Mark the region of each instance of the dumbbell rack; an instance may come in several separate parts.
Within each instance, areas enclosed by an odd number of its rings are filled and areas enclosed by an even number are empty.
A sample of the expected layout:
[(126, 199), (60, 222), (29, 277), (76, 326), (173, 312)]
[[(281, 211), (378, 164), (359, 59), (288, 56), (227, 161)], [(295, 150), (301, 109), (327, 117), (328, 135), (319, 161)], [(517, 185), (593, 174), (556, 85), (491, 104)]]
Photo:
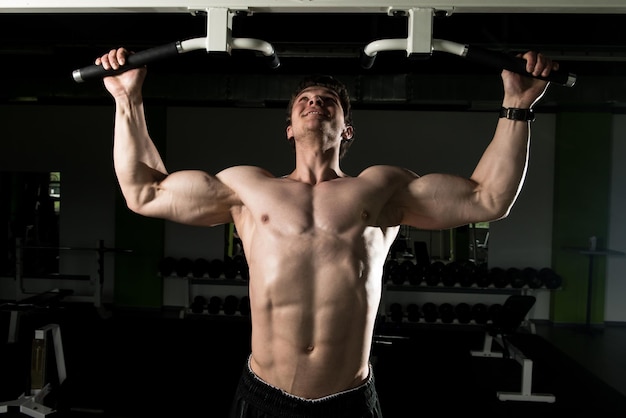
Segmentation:
[[(213, 317), (217, 316), (236, 317), (240, 317), (245, 316), (238, 312), (228, 316), (221, 308), (219, 314), (210, 314), (208, 307), (203, 307), (200, 313), (193, 311), (194, 299), (198, 295), (194, 288), (197, 286), (207, 287), (214, 290), (219, 289), (219, 291), (213, 292), (211, 296), (218, 296), (224, 299), (228, 295), (232, 294), (240, 299), (245, 296), (248, 296), (248, 281), (240, 277), (234, 278), (221, 277), (221, 278), (194, 277), (190, 275), (185, 277), (171, 276), (165, 276), (164, 279), (174, 283), (184, 282), (185, 290), (184, 300), (185, 300), (184, 306), (181, 306), (178, 312), (178, 318), (183, 319), (191, 315), (209, 315)], [(207, 297), (207, 302), (211, 299)]]
[(242, 278), (236, 278), (232, 279), (224, 278), (213, 279), (201, 278), (186, 278), (188, 286), (187, 288), (189, 304), (184, 310), (182, 315), (186, 316), (192, 314), (199, 314), (201, 315), (208, 314), (212, 316), (219, 315), (223, 315), (229, 317), (243, 317), (244, 315), (237, 308), (235, 312), (227, 312), (224, 306), (218, 307), (219, 313), (211, 313), (210, 298), (206, 298), (208, 303), (205, 307), (201, 307), (201, 312), (197, 313), (193, 311), (193, 303), (194, 293), (192, 287), (193, 285), (208, 286), (212, 286), (212, 288), (216, 288), (228, 286), (232, 289), (235, 288), (241, 289), (241, 291), (231, 292), (226, 292), (226, 295), (222, 298), (225, 303), (228, 296), (234, 296), (241, 300), (244, 296), (248, 296), (248, 282)]
[[(548, 289), (544, 287), (538, 288), (531, 288), (527, 286), (516, 288), (510, 286), (499, 288), (492, 285), (488, 287), (478, 287), (477, 285), (466, 287), (458, 285), (452, 286), (436, 285), (438, 286), (400, 284), (400, 285), (386, 283), (384, 287), (382, 300), (380, 306), (380, 310), (379, 315), (386, 319), (392, 317), (388, 311), (393, 299), (389, 295), (390, 292), (416, 292), (428, 294), (431, 293), (450, 293), (470, 295), (532, 295), (538, 292), (548, 292), (556, 289)], [(532, 333), (535, 333), (535, 326), (529, 316), (523, 321), (522, 326)], [(442, 322), (440, 318), (431, 324), (444, 326), (453, 325), (464, 325), (455, 319), (449, 323)], [(427, 322), (422, 317), (416, 324), (423, 324)], [(471, 326), (479, 325), (473, 320), (466, 325)], [(410, 322), (404, 317), (401, 322), (406, 325)]]

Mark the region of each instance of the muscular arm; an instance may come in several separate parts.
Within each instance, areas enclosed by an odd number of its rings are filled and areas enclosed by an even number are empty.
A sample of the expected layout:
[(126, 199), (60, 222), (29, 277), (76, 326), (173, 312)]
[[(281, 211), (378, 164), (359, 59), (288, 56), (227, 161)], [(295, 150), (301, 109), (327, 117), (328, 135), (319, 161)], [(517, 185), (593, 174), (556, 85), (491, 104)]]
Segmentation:
[(494, 137), (484, 153), (470, 178), (465, 178), (447, 174), (429, 174), (421, 177), (413, 176), (404, 179), (407, 187), (400, 187), (394, 198), (400, 209), (400, 223), (426, 229), (446, 229), (474, 222), (491, 221), (503, 218), (507, 215), (519, 192), (526, 172), (529, 131), (527, 122), (513, 121), (502, 119), (498, 121)]
[[(104, 78), (105, 86), (115, 100), (116, 109), (113, 152), (115, 171), (123, 194), (129, 208), (135, 212), (145, 216), (161, 218), (187, 224), (211, 226), (232, 221), (230, 210), (237, 202), (236, 194), (216, 177), (201, 171), (188, 170), (169, 174), (166, 169), (159, 153), (149, 135), (145, 119), (141, 89), (146, 69), (130, 70), (115, 77)], [(125, 51), (116, 50), (98, 59), (96, 63), (115, 68), (123, 58)]]
[[(497, 220), (507, 216), (520, 191), (526, 173), (530, 131), (529, 122), (499, 119), (493, 138), (469, 179), (443, 174), (430, 174), (422, 177), (407, 175), (401, 183), (390, 201), (390, 205), (397, 205), (399, 222), (426, 229), (446, 229), (474, 222)], [(515, 74), (505, 70), (502, 74), (504, 89), (503, 107), (530, 108), (545, 94), (548, 84), (544, 81)], [(547, 76), (552, 68), (558, 68), (558, 64), (538, 54), (530, 52), (523, 55), (527, 62), (527, 70), (539, 75)]]

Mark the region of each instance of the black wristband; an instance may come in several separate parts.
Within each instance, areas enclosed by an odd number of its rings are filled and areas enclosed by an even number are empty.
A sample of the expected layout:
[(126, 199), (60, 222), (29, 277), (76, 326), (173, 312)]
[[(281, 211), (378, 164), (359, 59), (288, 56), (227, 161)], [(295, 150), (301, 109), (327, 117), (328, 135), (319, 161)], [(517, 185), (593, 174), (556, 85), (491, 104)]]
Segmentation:
[(511, 108), (501, 107), (499, 117), (517, 121), (531, 121), (531, 122), (535, 120), (535, 115), (533, 109)]

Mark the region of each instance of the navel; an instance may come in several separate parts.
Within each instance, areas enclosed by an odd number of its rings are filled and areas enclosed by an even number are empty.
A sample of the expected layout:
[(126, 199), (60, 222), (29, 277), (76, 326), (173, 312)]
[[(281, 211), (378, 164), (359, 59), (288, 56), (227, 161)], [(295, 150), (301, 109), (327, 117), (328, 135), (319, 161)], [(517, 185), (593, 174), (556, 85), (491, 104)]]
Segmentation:
[(367, 211), (363, 210), (361, 213), (361, 219), (363, 220), (367, 220), (369, 217), (369, 213)]

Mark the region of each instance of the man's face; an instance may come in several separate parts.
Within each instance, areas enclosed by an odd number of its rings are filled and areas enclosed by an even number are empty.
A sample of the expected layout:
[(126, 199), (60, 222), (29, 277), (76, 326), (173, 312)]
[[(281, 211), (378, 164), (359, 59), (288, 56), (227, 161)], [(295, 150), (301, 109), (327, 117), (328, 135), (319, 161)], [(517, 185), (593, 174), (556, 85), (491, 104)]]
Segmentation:
[(332, 136), (345, 135), (346, 128), (344, 120), (343, 110), (338, 95), (331, 89), (319, 86), (313, 86), (303, 90), (295, 99), (291, 112), (291, 124), (287, 129), (287, 137), (296, 137), (308, 131), (319, 132)]

